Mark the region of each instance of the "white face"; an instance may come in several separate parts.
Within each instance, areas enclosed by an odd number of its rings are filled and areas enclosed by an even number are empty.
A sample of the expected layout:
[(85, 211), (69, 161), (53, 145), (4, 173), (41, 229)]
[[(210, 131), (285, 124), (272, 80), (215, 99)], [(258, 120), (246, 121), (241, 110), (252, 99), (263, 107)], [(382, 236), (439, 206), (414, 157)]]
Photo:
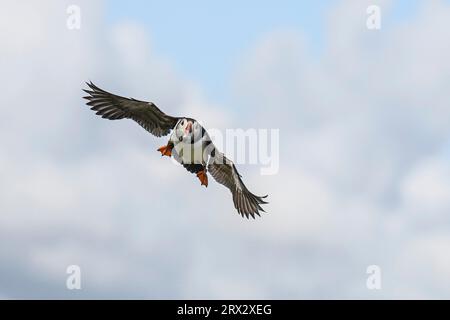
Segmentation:
[(176, 131), (176, 135), (179, 140), (180, 141), (184, 140), (185, 141), (192, 140), (193, 137), (196, 138), (200, 132), (200, 127), (196, 120), (194, 121), (186, 119), (181, 119), (178, 124)]

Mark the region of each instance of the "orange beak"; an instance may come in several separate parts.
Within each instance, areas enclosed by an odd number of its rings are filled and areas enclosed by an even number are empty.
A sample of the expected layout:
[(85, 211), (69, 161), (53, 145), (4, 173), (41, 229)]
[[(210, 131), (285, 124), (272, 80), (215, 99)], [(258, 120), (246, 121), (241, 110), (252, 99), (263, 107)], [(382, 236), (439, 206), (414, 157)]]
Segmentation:
[(188, 122), (186, 127), (185, 130), (185, 134), (191, 133), (192, 131), (192, 122)]

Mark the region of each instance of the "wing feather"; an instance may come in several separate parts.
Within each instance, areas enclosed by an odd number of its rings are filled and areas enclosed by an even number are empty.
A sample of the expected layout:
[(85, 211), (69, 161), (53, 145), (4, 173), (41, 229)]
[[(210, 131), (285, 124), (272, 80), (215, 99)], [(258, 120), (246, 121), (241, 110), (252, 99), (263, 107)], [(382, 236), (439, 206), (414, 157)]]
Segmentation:
[(87, 105), (100, 116), (105, 119), (114, 120), (127, 118), (135, 121), (146, 130), (157, 137), (167, 135), (176, 124), (179, 118), (170, 116), (162, 112), (156, 105), (151, 102), (142, 101), (131, 98), (127, 98), (112, 94), (98, 87), (91, 82), (87, 83), (89, 90), (82, 90), (89, 94), (89, 95), (83, 98), (88, 100)]
[(240, 214), (244, 217), (250, 217), (255, 218), (255, 215), (260, 216), (260, 211), (264, 211), (260, 205), (261, 204), (266, 204), (267, 202), (263, 200), (267, 196), (257, 196), (249, 191), (243, 182), (233, 162), (224, 156), (224, 154), (215, 150), (214, 156), (211, 156), (208, 166), (208, 170), (209, 172), (217, 182), (227, 187), (232, 193), (234, 205), (238, 212)]

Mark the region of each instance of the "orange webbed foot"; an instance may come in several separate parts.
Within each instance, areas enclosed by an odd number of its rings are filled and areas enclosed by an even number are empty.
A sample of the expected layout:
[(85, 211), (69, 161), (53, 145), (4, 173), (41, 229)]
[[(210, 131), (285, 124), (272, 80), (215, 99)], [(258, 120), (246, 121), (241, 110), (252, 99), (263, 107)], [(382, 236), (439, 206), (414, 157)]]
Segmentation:
[(206, 188), (208, 185), (208, 178), (206, 172), (206, 170), (202, 170), (200, 171), (196, 174), (199, 179), (201, 183), (201, 185), (205, 185)]
[(166, 156), (171, 157), (172, 153), (173, 146), (169, 145), (165, 145), (167, 146), (163, 146), (156, 150), (160, 152), (161, 152), (161, 156)]

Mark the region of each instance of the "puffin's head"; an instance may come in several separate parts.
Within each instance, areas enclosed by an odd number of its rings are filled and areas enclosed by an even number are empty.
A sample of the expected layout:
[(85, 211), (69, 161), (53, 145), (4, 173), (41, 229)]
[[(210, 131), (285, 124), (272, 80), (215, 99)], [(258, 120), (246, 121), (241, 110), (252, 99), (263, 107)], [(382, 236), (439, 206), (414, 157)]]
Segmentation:
[(201, 128), (197, 121), (193, 119), (187, 118), (183, 118), (178, 122), (177, 129), (177, 136), (179, 140), (180, 141), (185, 140), (195, 140), (195, 137), (199, 137), (198, 136), (201, 131)]

